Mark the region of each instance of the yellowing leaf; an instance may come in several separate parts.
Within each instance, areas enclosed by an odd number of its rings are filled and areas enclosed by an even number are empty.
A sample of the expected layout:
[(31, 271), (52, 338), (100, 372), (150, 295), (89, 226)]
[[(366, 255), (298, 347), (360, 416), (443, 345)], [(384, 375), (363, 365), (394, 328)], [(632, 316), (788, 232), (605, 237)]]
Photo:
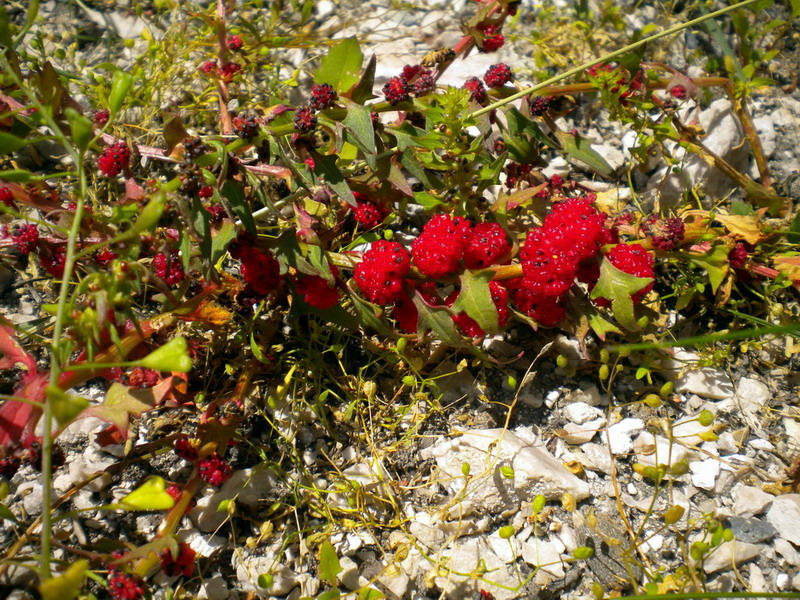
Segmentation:
[(174, 499), (166, 492), (166, 483), (164, 479), (158, 476), (154, 476), (147, 480), (138, 488), (120, 500), (117, 506), (125, 510), (166, 510), (172, 508), (175, 503)]
[(723, 224), (734, 237), (755, 245), (761, 240), (763, 236), (761, 232), (759, 221), (757, 215), (716, 215), (715, 219)]
[(87, 560), (82, 559), (76, 561), (72, 564), (59, 576), (47, 579), (40, 584), (39, 589), (42, 600), (71, 600), (79, 595), (85, 580), (89, 565)]
[(161, 371), (180, 372), (187, 372), (191, 370), (192, 362), (188, 352), (188, 346), (185, 338), (180, 336), (174, 338), (145, 357), (139, 360), (136, 364), (143, 367)]
[(790, 279), (795, 282), (800, 281), (800, 255), (796, 256), (776, 256), (773, 258), (773, 262), (775, 269), (787, 276)]
[(94, 416), (104, 421), (114, 424), (119, 430), (123, 437), (126, 437), (130, 416), (138, 417), (153, 407), (158, 399), (154, 388), (144, 389), (134, 389), (115, 382), (111, 386), (107, 392), (105, 399), (101, 405), (90, 407), (83, 412), (88, 416)]

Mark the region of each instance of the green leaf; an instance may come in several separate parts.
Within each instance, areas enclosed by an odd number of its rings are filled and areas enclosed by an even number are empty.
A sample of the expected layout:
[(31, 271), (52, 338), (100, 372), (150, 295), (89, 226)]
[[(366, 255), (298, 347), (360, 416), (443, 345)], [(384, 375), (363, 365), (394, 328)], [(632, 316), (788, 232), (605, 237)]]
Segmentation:
[(0, 4), (0, 46), (7, 48), (11, 48), (13, 44), (11, 34), (10, 22), (7, 10), (4, 4)]
[(29, 144), (29, 141), (9, 133), (0, 131), (0, 155), (10, 154)]
[(84, 559), (80, 559), (71, 564), (61, 575), (44, 580), (39, 587), (40, 596), (42, 600), (71, 600), (79, 596), (83, 587), (89, 567), (88, 561)]
[[(209, 258), (211, 254), (211, 248), (212, 244), (209, 212), (203, 206), (199, 198), (193, 198), (192, 202), (191, 219), (191, 225), (195, 232), (201, 239), (200, 248), (201, 256)], [(191, 254), (188, 251), (185, 255), (182, 253), (183, 260), (188, 263)], [(188, 265), (184, 264), (185, 269), (188, 273)]]
[(644, 288), (652, 282), (653, 278), (638, 277), (624, 272), (614, 266), (605, 256), (600, 267), (600, 277), (591, 294), (591, 298), (604, 298), (611, 301), (613, 314), (618, 323), (628, 330), (638, 330), (634, 310), (632, 295)]
[(23, 183), (40, 178), (31, 172), (23, 169), (9, 169), (11, 170), (0, 171), (0, 179), (7, 182)]
[(332, 586), (336, 585), (337, 576), (343, 569), (340, 564), (335, 548), (328, 540), (320, 546), (319, 567), (319, 577)]
[(618, 327), (606, 319), (596, 310), (592, 310), (588, 316), (588, 322), (590, 327), (601, 340), (605, 340), (609, 333), (614, 333), (621, 334), (622, 332)]
[(800, 213), (798, 213), (793, 220), (788, 232), (786, 236), (787, 242), (794, 244), (800, 244)]
[(537, 142), (554, 149), (557, 145), (546, 135), (542, 132), (537, 124), (520, 113), (516, 108), (512, 107), (506, 113), (508, 128), (503, 137), (509, 152), (515, 160), (525, 163), (533, 163), (539, 160), (539, 148)]
[(217, 232), (212, 239), (210, 259), (211, 266), (217, 263), (217, 262), (225, 252), (231, 241), (236, 238), (238, 234), (236, 228), (232, 222), (225, 220)]
[(166, 482), (161, 476), (153, 476), (145, 482), (138, 488), (120, 500), (118, 504), (113, 506), (126, 510), (144, 510), (148, 511), (157, 510), (167, 510), (173, 507), (175, 503), (174, 499), (166, 492)]
[(231, 179), (227, 179), (222, 186), (221, 193), (224, 198), (229, 202), (234, 213), (241, 221), (248, 232), (254, 235), (256, 234), (256, 227), (252, 216), (252, 212), (247, 202), (242, 184)]
[(356, 316), (363, 325), (371, 328), (380, 334), (394, 340), (398, 336), (382, 321), (380, 311), (376, 315), (375, 306), (365, 301), (348, 287), (350, 297), (352, 301), (352, 305), (356, 313)]
[(792, 17), (795, 18), (800, 17), (800, 0), (790, 0), (790, 2), (792, 13)]
[(750, 216), (755, 215), (755, 210), (751, 203), (735, 200), (731, 202), (731, 214), (739, 216)]
[(591, 558), (594, 554), (594, 549), (588, 546), (582, 546), (574, 549), (573, 556), (577, 559), (586, 559)]
[(70, 125), (72, 136), (76, 146), (82, 151), (85, 151), (94, 135), (93, 130), (93, 125), (91, 121), (71, 107), (67, 107), (64, 112)]
[(0, 504), (0, 518), (11, 521), (15, 523), (20, 523), (16, 517), (5, 504)]
[(466, 269), (460, 278), (461, 284), (461, 291), (451, 308), (454, 313), (466, 312), (468, 316), (475, 320), (482, 330), (488, 334), (493, 334), (499, 331), (498, 318), (498, 313), (489, 288), (492, 275), (491, 271), (480, 271), (474, 272)]
[(53, 414), (59, 427), (63, 427), (80, 415), (91, 404), (88, 399), (68, 394), (56, 386), (48, 385), (46, 392), (46, 399), (51, 405)]
[(326, 183), (343, 199), (352, 206), (356, 206), (356, 201), (354, 196), (347, 183), (336, 165), (338, 157), (336, 154), (324, 156), (320, 155), (315, 156), (315, 164), (314, 173), (319, 177), (323, 178)]
[(363, 55), (356, 37), (350, 37), (333, 46), (326, 56), (322, 58), (320, 66), (314, 74), (314, 81), (318, 84), (326, 83), (332, 85), (339, 94), (346, 93), (360, 81), (360, 73), (363, 60)]
[(142, 233), (156, 226), (165, 208), (166, 202), (166, 195), (163, 191), (159, 191), (151, 197), (151, 199), (141, 212), (132, 227), (116, 238), (116, 241), (137, 237)]
[(108, 108), (111, 116), (115, 115), (121, 108), (125, 98), (129, 91), (132, 85), (133, 79), (131, 75), (121, 70), (116, 70), (112, 76), (112, 82), (109, 97), (109, 104)]
[(558, 130), (555, 133), (561, 144), (562, 150), (568, 157), (578, 160), (586, 164), (595, 172), (602, 176), (610, 176), (614, 171), (602, 156), (595, 150), (591, 147), (590, 143), (587, 139), (580, 136), (572, 135), (571, 133)]
[(380, 600), (386, 597), (385, 595), (379, 591), (373, 588), (367, 587), (360, 589), (358, 596), (360, 600)]
[(499, 470), (501, 475), (505, 478), (510, 479), (514, 479), (515, 474), (513, 468), (507, 465), (503, 465)]
[(357, 85), (353, 87), (350, 96), (353, 101), (362, 104), (366, 101), (375, 97), (373, 93), (376, 65), (376, 55), (373, 54), (368, 61), (366, 66)]
[(458, 332), (453, 321), (450, 313), (446, 308), (438, 307), (432, 307), (425, 303), (420, 294), (417, 291), (414, 296), (413, 301), (418, 311), (418, 337), (422, 338), (426, 331), (430, 330), (439, 339), (452, 347), (463, 347), (467, 345)]
[(343, 122), (348, 135), (348, 140), (362, 152), (369, 167), (374, 170), (376, 169), (376, 152), (375, 134), (370, 112), (368, 108), (345, 99), (341, 99), (347, 109), (347, 114)]
[(101, 405), (89, 407), (85, 413), (105, 421), (114, 424), (123, 434), (127, 433), (130, 416), (138, 417), (145, 412), (153, 407), (158, 399), (155, 395), (156, 388), (134, 389), (115, 382), (111, 385), (106, 393), (106, 397)]
[(681, 253), (681, 255), (702, 268), (708, 273), (709, 281), (712, 287), (712, 291), (715, 293), (729, 271), (729, 263), (728, 259), (729, 249), (727, 245), (723, 244), (718, 244), (702, 255)]
[(154, 369), (160, 371), (166, 371), (189, 372), (192, 367), (192, 361), (188, 351), (188, 347), (185, 337), (179, 336), (174, 338), (145, 357), (135, 362), (139, 366)]
[(341, 597), (341, 593), (339, 589), (335, 587), (317, 596), (317, 600), (339, 600)]

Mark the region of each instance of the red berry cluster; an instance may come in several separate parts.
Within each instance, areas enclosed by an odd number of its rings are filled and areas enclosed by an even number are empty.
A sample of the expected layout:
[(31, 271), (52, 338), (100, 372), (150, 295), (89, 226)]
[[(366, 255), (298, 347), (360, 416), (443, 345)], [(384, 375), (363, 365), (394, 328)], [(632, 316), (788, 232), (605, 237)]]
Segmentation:
[(201, 460), (197, 464), (198, 472), (201, 478), (207, 483), (214, 486), (219, 486), (230, 478), (232, 470), (227, 461), (216, 453), (214, 453)]
[(354, 277), (357, 285), (368, 301), (382, 305), (388, 305), (397, 300), (402, 294), (403, 279), (410, 269), (410, 256), (407, 250), (397, 242), (380, 240), (373, 243), (369, 250), (365, 252), (361, 262), (357, 266), (354, 273)]
[(528, 104), (531, 115), (536, 116), (541, 115), (547, 112), (555, 99), (553, 96), (535, 96), (533, 97), (529, 97)]
[(400, 76), (396, 76), (389, 79), (382, 89), (384, 95), (387, 101), (393, 106), (410, 99), (412, 90), (406, 79)]
[(744, 269), (746, 266), (747, 259), (749, 255), (748, 249), (743, 242), (737, 242), (733, 248), (729, 251), (728, 257), (731, 267), (738, 269)]
[(171, 286), (179, 284), (183, 280), (185, 276), (182, 264), (176, 255), (168, 255), (160, 251), (154, 256), (152, 264), (156, 275), (166, 283)]
[(505, 230), (499, 224), (484, 222), (475, 226), (463, 256), (465, 266), (470, 269), (482, 269), (494, 264), (498, 264), (502, 258), (506, 257), (510, 253), (511, 247)]
[(200, 70), (207, 75), (216, 74), (217, 70), (217, 62), (214, 60), (210, 60), (205, 62), (201, 65)]
[(483, 82), (477, 77), (471, 77), (464, 83), (462, 87), (470, 92), (472, 100), (481, 103), (485, 101), (487, 96)]
[(390, 212), (388, 208), (381, 204), (371, 201), (365, 194), (358, 192), (354, 192), (357, 204), (353, 211), (354, 216), (359, 225), (366, 229), (371, 229), (379, 225), (386, 217)]
[(95, 254), (95, 260), (102, 266), (107, 267), (110, 262), (115, 259), (118, 258), (118, 254), (115, 253), (108, 248), (104, 248)]
[(493, 52), (498, 50), (505, 44), (505, 39), (496, 25), (486, 24), (478, 27), (483, 36), (481, 48), (484, 52)]
[(470, 221), (462, 217), (453, 218), (449, 215), (439, 213), (433, 216), (412, 244), (411, 252), (415, 266), (425, 276), (433, 279), (437, 279), (451, 274), (457, 271), (459, 267), (459, 262), (470, 243), (472, 236), (472, 227)]
[(687, 89), (684, 85), (678, 84), (670, 88), (669, 92), (672, 96), (678, 100), (683, 100), (688, 97), (688, 93)]
[(240, 51), (243, 47), (243, 43), (242, 39), (240, 35), (232, 35), (227, 38), (227, 45), (228, 49), (235, 52)]
[(110, 113), (108, 109), (103, 109), (95, 112), (92, 118), (94, 125), (101, 128), (107, 124), (110, 117)]
[(523, 270), (523, 277), (511, 281), (509, 289), (512, 300), (522, 312), (543, 325), (554, 326), (565, 317), (564, 299), (577, 277), (593, 276), (596, 271), (596, 255), (601, 246), (610, 240), (610, 233), (604, 226), (606, 216), (594, 207), (592, 196), (581, 198), (571, 198), (555, 204), (551, 213), (546, 216), (542, 226), (531, 230), (519, 255)]
[(509, 189), (517, 186), (520, 182), (527, 181), (532, 171), (532, 165), (513, 162), (509, 162), (504, 168), (504, 172), (506, 176), (506, 185)]
[(161, 563), (161, 568), (166, 575), (171, 577), (178, 576), (190, 577), (194, 570), (194, 565), (196, 553), (187, 543), (181, 542), (178, 547), (178, 556), (173, 556), (171, 550), (167, 549), (160, 555)]
[[(116, 600), (137, 600), (143, 596), (145, 592), (144, 581), (137, 575), (127, 573), (116, 567), (111, 567), (108, 573), (108, 590), (110, 595)], [(122, 551), (117, 551), (112, 554), (112, 558), (118, 559), (126, 554)]]
[(309, 103), (312, 108), (317, 111), (325, 110), (334, 106), (338, 99), (338, 96), (334, 88), (330, 84), (324, 83), (323, 84), (315, 85), (311, 88)]
[(42, 267), (51, 275), (56, 278), (62, 278), (64, 273), (66, 258), (66, 250), (63, 246), (59, 246), (53, 248), (45, 254), (40, 255), (40, 262)]
[(306, 303), (318, 309), (327, 309), (335, 305), (339, 300), (339, 295), (336, 283), (336, 278), (338, 275), (338, 269), (332, 265), (331, 270), (334, 277), (334, 282), (332, 283), (320, 276), (312, 275), (304, 275), (298, 276), (296, 283), (297, 292), (301, 295)]
[(674, 249), (682, 242), (685, 232), (685, 225), (682, 219), (676, 217), (664, 219), (656, 215), (652, 215), (642, 222), (642, 230), (647, 236), (652, 238), (652, 243), (654, 248), (664, 251), (668, 251)]
[(499, 88), (503, 86), (507, 83), (513, 80), (513, 74), (510, 68), (504, 63), (500, 63), (489, 67), (484, 76), (484, 81), (489, 88)]
[(266, 296), (277, 288), (279, 281), (279, 273), (280, 267), (277, 261), (270, 253), (251, 246), (242, 246), (233, 255), (241, 261), (241, 267), (240, 271), (243, 279), (248, 285), (248, 290), (259, 296)]
[(175, 440), (173, 446), (176, 454), (181, 458), (187, 461), (192, 462), (196, 461), (198, 457), (197, 449), (187, 434), (180, 434)]
[(130, 150), (127, 144), (123, 141), (118, 141), (110, 146), (106, 147), (97, 161), (97, 165), (102, 174), (108, 177), (114, 177), (123, 171), (128, 169), (130, 157)]
[(238, 63), (232, 62), (226, 62), (219, 71), (220, 78), (225, 81), (229, 81), (237, 74), (243, 69)]
[(412, 84), (412, 92), (415, 97), (420, 97), (434, 92), (436, 88), (436, 81), (432, 73), (428, 70), (423, 70)]
[(311, 106), (306, 105), (300, 107), (295, 110), (294, 118), (293, 120), (295, 129), (301, 134), (309, 134), (317, 125), (317, 119)]
[(21, 254), (27, 255), (36, 248), (39, 238), (39, 233), (36, 225), (30, 224), (21, 225), (16, 223), (9, 228), (7, 224), (3, 224), (2, 229), (3, 237), (11, 239), (14, 245)]

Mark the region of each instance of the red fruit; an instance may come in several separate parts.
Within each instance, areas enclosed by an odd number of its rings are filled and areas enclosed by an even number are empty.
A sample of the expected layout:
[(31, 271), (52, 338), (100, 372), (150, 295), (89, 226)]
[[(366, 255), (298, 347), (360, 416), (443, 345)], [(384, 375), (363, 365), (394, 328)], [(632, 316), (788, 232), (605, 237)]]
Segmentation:
[(253, 248), (243, 254), (241, 258), (241, 274), (244, 281), (250, 285), (255, 293), (262, 296), (266, 296), (277, 288), (280, 276), (279, 272), (280, 268), (276, 259), (270, 254), (258, 249)]
[(7, 224), (3, 224), (2, 229), (3, 237), (10, 237), (15, 246), (20, 253), (27, 256), (36, 246), (39, 239), (39, 233), (36, 225), (30, 224), (21, 225), (16, 224), (9, 228)]
[(110, 262), (119, 256), (108, 248), (104, 248), (95, 254), (95, 259), (101, 266), (107, 267)]
[(187, 461), (192, 462), (196, 461), (198, 457), (197, 451), (195, 447), (191, 442), (190, 438), (185, 434), (180, 434), (174, 442), (173, 446), (176, 453), (179, 457)]
[(214, 204), (206, 208), (210, 215), (210, 223), (221, 223), (226, 216), (226, 212), (224, 208), (221, 204)]
[(503, 35), (499, 33), (499, 31), (497, 27), (493, 25), (484, 25), (478, 27), (483, 34), (483, 41), (481, 47), (484, 52), (493, 52), (501, 48), (504, 44), (505, 40)]
[(161, 378), (160, 372), (156, 370), (148, 368), (135, 367), (126, 375), (127, 385), (136, 388), (144, 389), (153, 387), (158, 384)]
[(382, 205), (371, 201), (363, 194), (356, 192), (354, 194), (358, 205), (352, 209), (356, 220), (364, 229), (371, 229), (380, 225), (389, 213), (389, 209)]
[(97, 161), (98, 167), (103, 174), (109, 177), (114, 177), (129, 167), (130, 150), (127, 144), (123, 141), (119, 141), (112, 145), (105, 148)]
[(296, 130), (302, 134), (308, 134), (317, 126), (317, 119), (314, 114), (313, 109), (309, 106), (303, 106), (295, 109), (294, 122), (294, 126)]
[(95, 112), (92, 118), (93, 123), (98, 127), (102, 128), (106, 125), (110, 117), (110, 113), (108, 109), (103, 109)]
[(533, 97), (529, 97), (529, 108), (531, 115), (537, 116), (546, 113), (555, 98), (552, 96), (535, 96)]
[(421, 65), (405, 65), (402, 70), (401, 74), (398, 76), (406, 82), (413, 80), (422, 69)]
[(4, 203), (6, 206), (13, 207), (14, 205), (14, 196), (10, 188), (6, 186), (0, 186), (0, 202)]
[(393, 106), (405, 101), (408, 101), (411, 97), (411, 90), (406, 80), (400, 77), (392, 77), (387, 81), (382, 90), (387, 101)]
[(322, 84), (312, 86), (310, 96), (309, 104), (314, 110), (319, 111), (329, 108), (335, 105), (336, 101), (338, 100), (338, 96), (334, 88), (329, 84), (324, 83)]
[(201, 65), (200, 70), (207, 75), (215, 74), (217, 71), (217, 62), (214, 60), (210, 60), (205, 62)]
[(742, 242), (737, 242), (735, 246), (730, 250), (728, 257), (731, 267), (738, 269), (744, 269), (749, 255), (747, 248)]
[(412, 244), (412, 256), (415, 265), (422, 274), (433, 279), (437, 279), (453, 273), (458, 270), (460, 260), (470, 242), (472, 235), (471, 223), (463, 217), (452, 218), (448, 215), (442, 214), (437, 214), (426, 224), (421, 234)]
[(489, 88), (498, 88), (513, 80), (513, 74), (509, 67), (504, 63), (500, 63), (489, 67), (484, 76), (484, 81)]
[(195, 552), (187, 543), (181, 542), (179, 545), (179, 551), (177, 556), (173, 557), (170, 549), (166, 549), (161, 555), (161, 568), (167, 576), (182, 576), (187, 577), (191, 576), (194, 570)]
[(464, 253), (464, 263), (468, 269), (480, 269), (490, 266), (509, 253), (511, 249), (505, 230), (498, 223), (479, 223), (474, 228), (468, 245)]
[(214, 189), (211, 185), (200, 186), (200, 188), (198, 191), (198, 197), (204, 199), (209, 198), (213, 196)]
[(241, 66), (237, 63), (233, 62), (229, 62), (224, 64), (220, 70), (220, 77), (227, 81), (231, 80), (235, 75), (241, 71)]
[(669, 89), (669, 93), (675, 98), (679, 100), (683, 100), (688, 96), (688, 92), (685, 86), (678, 84)]
[(402, 279), (410, 269), (410, 257), (408, 251), (398, 243), (381, 240), (374, 242), (355, 269), (354, 276), (356, 283), (366, 299), (371, 302), (382, 305), (389, 305), (399, 298), (402, 292)]
[(198, 462), (197, 466), (200, 477), (207, 483), (214, 486), (218, 486), (225, 482), (232, 474), (232, 470), (229, 464), (221, 457), (215, 453)]
[[(321, 276), (306, 276), (298, 277), (296, 285), (297, 292), (301, 295), (306, 303), (318, 309), (327, 309), (338, 303), (339, 299), (338, 291), (335, 282), (331, 284)], [(332, 266), (334, 277), (338, 274), (338, 270)]]
[(413, 95), (416, 97), (421, 97), (435, 91), (436, 87), (436, 82), (431, 72), (426, 70), (421, 73), (413, 84), (412, 87)]
[(417, 333), (418, 311), (414, 303), (412, 298), (405, 294), (401, 294), (395, 303), (392, 315), (401, 331), (408, 333)]
[(548, 236), (560, 247), (572, 249), (579, 254), (581, 260), (594, 256), (603, 244), (606, 215), (595, 208), (592, 195), (580, 198), (571, 198), (554, 204), (551, 212), (544, 220), (543, 227), (547, 232)]
[(51, 252), (40, 256), (40, 263), (45, 270), (54, 277), (58, 278), (62, 278), (64, 273), (66, 257), (66, 251), (63, 246), (54, 248)]
[(179, 284), (184, 278), (183, 266), (177, 256), (168, 256), (161, 252), (155, 255), (152, 262), (155, 274), (170, 286)]
[(137, 600), (143, 596), (145, 591), (142, 579), (136, 575), (124, 573), (116, 569), (111, 569), (108, 575), (108, 590), (110, 595), (116, 600)]
[(234, 117), (232, 121), (234, 126), (234, 131), (240, 138), (250, 140), (258, 136), (260, 127), (258, 119), (254, 114), (248, 114), (247, 115)]
[(665, 251), (671, 250), (677, 247), (683, 239), (685, 232), (685, 226), (683, 221), (679, 218), (675, 217), (673, 218), (663, 219), (657, 215), (652, 215), (642, 222), (642, 229), (645, 234), (652, 238), (652, 243), (654, 248)]
[(520, 181), (524, 181), (530, 174), (532, 170), (532, 165), (526, 164), (522, 164), (514, 162), (511, 162), (504, 167), (504, 172), (506, 176), (506, 185), (509, 189), (515, 187)]
[(233, 35), (228, 37), (227, 42), (228, 49), (232, 51), (237, 51), (241, 50), (243, 46), (243, 42), (240, 35)]
[(566, 312), (562, 298), (558, 296), (546, 296), (535, 293), (523, 284), (523, 278), (509, 280), (506, 284), (511, 301), (520, 311), (541, 325), (552, 327), (556, 325), (565, 318)]
[(486, 98), (486, 91), (482, 81), (477, 77), (471, 77), (464, 83), (463, 88), (470, 91), (471, 99), (481, 104)]

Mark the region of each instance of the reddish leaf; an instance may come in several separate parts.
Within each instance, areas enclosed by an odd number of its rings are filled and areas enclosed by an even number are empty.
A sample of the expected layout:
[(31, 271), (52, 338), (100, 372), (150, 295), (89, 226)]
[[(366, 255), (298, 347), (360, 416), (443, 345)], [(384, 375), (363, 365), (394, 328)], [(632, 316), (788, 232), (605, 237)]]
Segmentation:
[(131, 416), (138, 417), (158, 404), (167, 393), (168, 387), (160, 384), (156, 387), (144, 389), (131, 388), (118, 383), (113, 383), (107, 392), (102, 404), (88, 408), (81, 416), (93, 416), (107, 422), (111, 423), (118, 428), (120, 434), (123, 439), (127, 438), (127, 430)]

